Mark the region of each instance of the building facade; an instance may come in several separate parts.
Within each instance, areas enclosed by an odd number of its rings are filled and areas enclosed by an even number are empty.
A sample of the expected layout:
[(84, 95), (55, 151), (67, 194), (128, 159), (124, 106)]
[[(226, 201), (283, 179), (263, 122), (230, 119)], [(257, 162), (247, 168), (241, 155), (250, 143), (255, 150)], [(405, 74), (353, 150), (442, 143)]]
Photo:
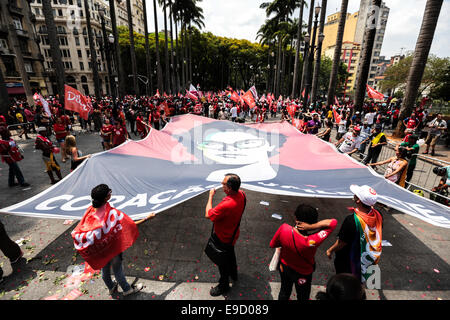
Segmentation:
[[(144, 34), (145, 30), (144, 25), (145, 25), (144, 14), (144, 10), (143, 5), (141, 0), (130, 0), (131, 10), (132, 11), (133, 29), (136, 32), (140, 34)], [(127, 7), (126, 0), (117, 0), (115, 8), (116, 10), (116, 18), (118, 26), (124, 26), (128, 27), (128, 20)]]
[[(35, 92), (41, 92), (47, 95), (47, 85), (45, 77), (44, 60), (39, 49), (39, 39), (37, 36), (35, 28), (35, 18), (27, 0), (2, 0), (0, 7), (0, 68), (2, 73), (9, 97), (19, 99), (26, 97), (26, 86), (29, 85), (31, 95)], [(28, 84), (23, 83), (25, 78), (28, 79)]]
[[(366, 29), (368, 11), (370, 7), (371, 0), (361, 0), (359, 11), (352, 14), (348, 13), (347, 15), (343, 39), (342, 56), (341, 61), (347, 64), (348, 68), (352, 71), (346, 88), (346, 92), (351, 92), (354, 90), (356, 74), (360, 66), (359, 54), (364, 45), (364, 33)], [(375, 12), (378, 16), (376, 28), (376, 33), (368, 79), (367, 83), (372, 86), (374, 85), (378, 65), (388, 18), (389, 14), (389, 9), (383, 1), (380, 11)], [(336, 43), (337, 32), (340, 16), (340, 12), (327, 16), (327, 21), (324, 27), (324, 39), (322, 48), (322, 55), (325, 54), (333, 59), (334, 55), (334, 50)], [(344, 54), (349, 53), (349, 47), (353, 47), (353, 53), (356, 54), (354, 61), (346, 62)]]
[[(57, 30), (57, 34), (62, 58), (65, 71), (65, 83), (74, 88), (87, 95), (93, 95), (95, 91), (88, 34), (87, 30), (86, 15), (84, 4), (84, 0), (52, 0), (52, 6), (54, 19)], [(108, 1), (102, 0), (88, 0), (93, 38), (94, 46), (96, 51), (100, 88), (101, 94), (109, 94), (110, 92), (107, 68), (106, 65), (106, 56), (99, 10), (101, 8), (105, 8), (105, 26), (108, 35), (111, 31), (111, 26)], [(50, 96), (56, 92), (56, 82), (46, 24), (42, 9), (42, 0), (31, 0), (31, 8), (36, 17), (36, 24), (37, 34), (40, 39), (40, 49), (44, 59), (44, 66), (48, 80), (49, 87), (48, 89)]]

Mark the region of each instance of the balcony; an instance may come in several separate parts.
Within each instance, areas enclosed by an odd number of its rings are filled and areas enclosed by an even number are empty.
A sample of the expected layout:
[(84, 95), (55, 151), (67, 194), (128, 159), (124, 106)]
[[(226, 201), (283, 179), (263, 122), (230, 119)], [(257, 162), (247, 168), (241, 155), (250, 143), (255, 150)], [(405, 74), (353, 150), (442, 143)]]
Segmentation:
[(28, 31), (21, 29), (15, 29), (16, 31), (16, 33), (18, 36), (27, 38), (29, 37), (28, 35)]

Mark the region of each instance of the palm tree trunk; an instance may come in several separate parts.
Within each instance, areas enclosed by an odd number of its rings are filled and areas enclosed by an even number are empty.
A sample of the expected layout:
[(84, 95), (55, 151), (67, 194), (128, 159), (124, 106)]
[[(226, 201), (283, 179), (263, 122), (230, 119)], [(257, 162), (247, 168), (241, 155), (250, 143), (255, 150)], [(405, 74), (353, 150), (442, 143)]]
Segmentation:
[(184, 22), (184, 54), (185, 60), (184, 58), (185, 76), (185, 80), (186, 80), (185, 84), (186, 86), (189, 82), (190, 84), (189, 70), (189, 66), (188, 61), (189, 57), (188, 56), (188, 48), (187, 33), (187, 29), (186, 22)]
[[(367, 19), (366, 28), (363, 42), (364, 46), (362, 50), (360, 64), (356, 78), (355, 93), (354, 99), (355, 103), (355, 111), (361, 111), (363, 107), (366, 90), (366, 86), (371, 64), (373, 47), (375, 39), (376, 33), (376, 28), (379, 16), (368, 16)], [(372, 0), (372, 5), (381, 8), (381, 0)]]
[(115, 63), (118, 80), (118, 88), (119, 98), (125, 97), (125, 84), (123, 68), (121, 56), (120, 51), (120, 47), (118, 35), (116, 18), (115, 11), (115, 0), (109, 0), (110, 12), (111, 22), (114, 39), (114, 49)]
[(170, 93), (171, 93), (170, 79), (171, 77), (170, 72), (170, 68), (169, 64), (170, 64), (168, 52), (168, 40), (167, 21), (167, 17), (166, 2), (167, 1), (163, 0), (164, 24), (165, 44), (165, 49), (164, 47), (165, 53), (165, 77), (164, 75), (165, 81), (165, 90), (167, 90), (169, 94)]
[(341, 4), (340, 17), (338, 28), (337, 35), (335, 50), (333, 59), (332, 70), (330, 76), (327, 98), (327, 105), (329, 106), (333, 104), (336, 90), (338, 72), (340, 63), (342, 44), (343, 37), (347, 14), (348, 0), (342, 0)]
[(84, 0), (85, 14), (89, 43), (91, 63), (94, 83), (94, 90), (96, 98), (99, 99), (101, 98), (101, 91), (98, 70), (97, 59), (97, 55), (94, 43), (91, 23), (90, 16), (90, 11), (89, 7), (88, 0)]
[[(433, 40), (436, 27), (442, 6), (444, 0), (427, 0), (422, 23), (419, 35), (417, 41), (412, 63), (409, 71), (405, 94), (400, 111), (399, 119), (403, 119), (409, 116), (413, 110), (427, 61), (431, 45)], [(400, 136), (403, 130), (403, 125), (402, 121), (399, 121), (394, 135)]]
[(135, 50), (134, 39), (134, 35), (132, 17), (131, 4), (131, 0), (127, 0), (127, 4), (128, 24), (129, 31), (130, 49), (131, 61), (133, 77), (133, 83), (134, 91), (137, 97), (141, 96), (140, 95), (139, 85), (137, 75), (137, 67)]
[(177, 92), (180, 92), (180, 67), (179, 69), (180, 63), (179, 49), (178, 38), (178, 23), (176, 15), (174, 18), (175, 29), (176, 41), (176, 62), (175, 60), (176, 66), (175, 64), (176, 72), (175, 71), (176, 78), (176, 87)]
[(298, 96), (296, 94), (298, 82), (298, 69), (300, 49), (300, 45), (302, 36), (303, 18), (304, 8), (304, 1), (301, 2), (299, 17), (299, 24), (297, 34), (296, 50), (295, 57), (293, 83), (291, 95), (291, 99), (295, 98)]
[(278, 51), (277, 60), (275, 82), (275, 96), (278, 97), (280, 93), (280, 75), (281, 71), (282, 55), (282, 40), (281, 36), (279, 36)]
[(191, 29), (191, 25), (189, 25), (188, 32), (188, 50), (189, 66), (189, 79), (191, 83), (193, 80), (192, 62), (192, 44)]
[(164, 90), (164, 88), (162, 76), (161, 64), (160, 60), (159, 41), (158, 23), (157, 20), (157, 11), (156, 0), (153, 0), (154, 11), (155, 31), (155, 43), (156, 49), (155, 47), (156, 53), (156, 57), (157, 63), (156, 61), (157, 67), (156, 65), (157, 73), (157, 89), (161, 90), (162, 93)]
[(61, 53), (57, 36), (56, 28), (54, 20), (53, 11), (50, 0), (42, 0), (42, 8), (45, 19), (45, 23), (47, 27), (49, 43), (50, 43), (50, 52), (52, 59), (55, 72), (57, 88), (57, 93), (60, 98), (60, 103), (63, 104), (64, 102), (63, 98), (65, 94), (64, 83), (65, 76), (64, 67), (62, 62)]
[[(319, 75), (320, 69), (321, 58), (322, 42), (318, 40), (317, 47), (315, 64), (313, 78), (311, 95), (311, 99), (314, 104), (316, 101), (318, 82)], [(320, 36), (316, 39), (319, 39), (321, 34), (323, 34), (326, 14), (327, 0), (322, 0), (322, 4), (320, 20), (319, 35)]]
[[(172, 9), (171, 9), (169, 15), (170, 27), (170, 37), (171, 47), (170, 51), (171, 67), (171, 74), (172, 92), (175, 96), (178, 90), (176, 84), (176, 67), (174, 59), (174, 54), (173, 33), (173, 18)], [(169, 1), (169, 7), (171, 8), (172, 5), (172, 1), (170, 0)]]
[[(302, 93), (305, 86), (307, 81), (306, 76), (308, 72), (309, 63), (308, 65), (309, 57), (309, 50), (310, 44), (309, 41), (307, 45), (305, 42), (305, 51), (306, 53), (303, 58), (303, 66), (301, 82), (301, 89)], [(313, 20), (314, 12), (314, 0), (311, 0), (309, 6), (310, 4), (310, 9), (309, 13), (308, 24), (307, 32), (312, 39), (311, 34)]]
[(144, 16), (145, 39), (145, 44), (146, 64), (146, 74), (149, 82), (150, 90), (150, 96), (154, 95), (153, 94), (153, 86), (152, 81), (153, 83), (152, 75), (151, 58), (149, 48), (149, 41), (148, 36), (149, 38), (148, 29), (148, 24), (146, 6), (146, 0), (142, 0), (143, 4)]

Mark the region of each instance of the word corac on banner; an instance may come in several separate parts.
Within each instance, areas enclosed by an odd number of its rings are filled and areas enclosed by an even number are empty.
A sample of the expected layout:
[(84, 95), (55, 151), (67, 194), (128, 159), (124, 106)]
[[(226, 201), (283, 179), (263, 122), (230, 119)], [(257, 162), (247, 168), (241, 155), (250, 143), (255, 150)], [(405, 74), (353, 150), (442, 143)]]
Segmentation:
[(93, 110), (91, 102), (89, 98), (84, 96), (77, 90), (65, 84), (65, 106), (64, 106), (66, 110), (70, 110), (78, 113), (84, 120), (88, 120), (89, 115)]
[(161, 212), (221, 185), (225, 174), (234, 173), (240, 176), (243, 189), (273, 194), (304, 197), (352, 199), (350, 184), (369, 185), (378, 193), (379, 202), (437, 226), (450, 228), (450, 212), (449, 208), (401, 188), (348, 156), (337, 152), (334, 146), (312, 135), (302, 134), (289, 123), (240, 124), (192, 115), (174, 116), (162, 131), (152, 129), (145, 139), (138, 141), (129, 140), (117, 148), (96, 154), (86, 160), (75, 170), (55, 185), (27, 200), (0, 210), (4, 213), (45, 218), (80, 219), (91, 204), (90, 191), (99, 184), (105, 183), (112, 189), (111, 206), (127, 214), (134, 220), (143, 218), (152, 212)]

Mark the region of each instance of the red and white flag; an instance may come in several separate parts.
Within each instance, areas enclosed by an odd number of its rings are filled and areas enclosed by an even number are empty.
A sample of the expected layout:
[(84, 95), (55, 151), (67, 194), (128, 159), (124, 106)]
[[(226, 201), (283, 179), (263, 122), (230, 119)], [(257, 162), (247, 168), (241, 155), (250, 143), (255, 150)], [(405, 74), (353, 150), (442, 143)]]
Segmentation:
[(194, 94), (190, 91), (187, 91), (186, 89), (186, 93), (185, 97), (186, 97), (193, 100), (198, 100), (198, 96)]
[(52, 116), (48, 103), (40, 94), (36, 93), (33, 95), (33, 99), (34, 99), (36, 103), (38, 100), (43, 107), (48, 116), (50, 117)]
[(99, 211), (91, 206), (88, 208), (80, 222), (72, 232), (71, 235), (73, 239), (75, 248), (83, 258), (93, 269), (98, 270), (102, 268), (113, 258), (133, 245), (139, 234), (137, 226), (132, 219), (122, 212), (112, 207), (106, 202), (103, 216), (98, 215)]
[(341, 118), (343, 118), (339, 115), (338, 114), (335, 107), (333, 107), (333, 114), (335, 121), (336, 124), (338, 124), (341, 122)]
[(253, 95), (254, 99), (257, 100), (258, 100), (258, 96), (257, 91), (255, 86), (253, 86), (249, 89)]
[(65, 84), (65, 109), (73, 111), (78, 112), (83, 119), (87, 120), (89, 115), (92, 111), (92, 106), (91, 102), (89, 98), (84, 96), (77, 90)]
[(368, 85), (366, 85), (367, 89), (367, 91), (369, 98), (370, 98), (378, 100), (382, 100), (384, 99), (384, 95), (381, 93), (377, 91)]

